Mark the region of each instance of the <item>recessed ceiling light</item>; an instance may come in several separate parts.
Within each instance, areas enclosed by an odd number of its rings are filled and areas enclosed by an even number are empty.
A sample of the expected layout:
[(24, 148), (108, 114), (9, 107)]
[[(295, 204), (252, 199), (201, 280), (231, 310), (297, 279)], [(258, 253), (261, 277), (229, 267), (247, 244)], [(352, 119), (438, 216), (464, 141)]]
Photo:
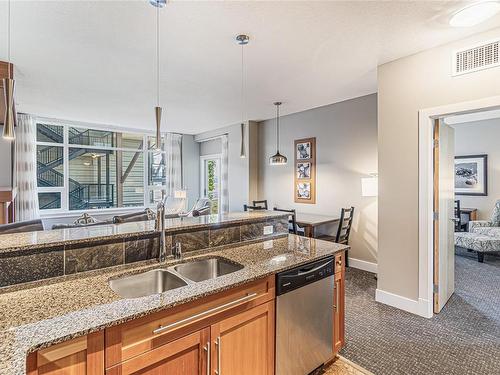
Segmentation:
[(483, 1), (476, 3), (472, 4), (465, 7), (456, 12), (451, 18), (449, 22), (451, 26), (456, 27), (469, 27), (474, 26), (481, 23), (494, 16), (500, 11), (500, 1)]

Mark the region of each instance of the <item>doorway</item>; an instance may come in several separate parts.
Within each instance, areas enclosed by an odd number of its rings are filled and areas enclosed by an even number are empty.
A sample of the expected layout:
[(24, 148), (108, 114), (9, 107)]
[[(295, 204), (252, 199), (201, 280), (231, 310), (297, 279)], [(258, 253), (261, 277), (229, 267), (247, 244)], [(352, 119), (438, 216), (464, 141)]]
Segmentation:
[(211, 202), (211, 214), (220, 214), (220, 191), (221, 169), (221, 154), (214, 154), (211, 155), (200, 156), (200, 190), (205, 198), (209, 198)]
[[(419, 289), (418, 314), (429, 318), (442, 309), (454, 291), (454, 270), (453, 265), (454, 251), (453, 231), (455, 221), (453, 209), (454, 205), (454, 154), (449, 151), (453, 149), (454, 144), (448, 144), (444, 139), (450, 139), (453, 133), (452, 129), (443, 127), (442, 118), (458, 115), (463, 115), (481, 111), (499, 110), (500, 106), (500, 97), (493, 97), (480, 100), (438, 107), (419, 111)], [(447, 175), (441, 183), (439, 163), (447, 165)], [(436, 143), (440, 130), (446, 134)], [(441, 152), (438, 145), (442, 146)], [(444, 152), (447, 147), (449, 152)]]

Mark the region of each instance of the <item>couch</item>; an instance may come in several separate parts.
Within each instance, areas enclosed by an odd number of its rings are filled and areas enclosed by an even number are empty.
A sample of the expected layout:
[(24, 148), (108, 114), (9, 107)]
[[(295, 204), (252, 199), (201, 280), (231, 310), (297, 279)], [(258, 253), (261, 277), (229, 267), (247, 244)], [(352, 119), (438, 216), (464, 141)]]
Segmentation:
[(459, 232), (455, 233), (455, 245), (464, 248), (468, 250), (477, 252), (478, 258), (478, 262), (484, 262), (484, 253), (491, 253), (500, 252), (500, 200), (498, 200), (495, 205), (491, 219), (488, 221), (469, 221), (469, 232)]

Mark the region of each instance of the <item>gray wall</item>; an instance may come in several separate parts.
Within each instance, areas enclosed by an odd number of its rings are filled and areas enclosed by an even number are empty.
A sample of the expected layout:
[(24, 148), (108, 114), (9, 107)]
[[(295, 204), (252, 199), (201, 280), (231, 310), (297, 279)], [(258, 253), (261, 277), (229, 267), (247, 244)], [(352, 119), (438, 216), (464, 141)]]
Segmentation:
[[(240, 151), (241, 131), (240, 124), (228, 126), (202, 133), (195, 136), (195, 140), (199, 142), (217, 137), (224, 134), (228, 134), (228, 173), (229, 211), (242, 211), (243, 205), (249, 201), (249, 182), (250, 178), (249, 165), (249, 157), (244, 158), (240, 158)], [(215, 148), (203, 147), (202, 154), (218, 153)], [(248, 125), (245, 128), (245, 149), (249, 151)], [(210, 147), (217, 145), (214, 142)]]
[(199, 197), (199, 188), (200, 184), (199, 179), (200, 175), (199, 170), (199, 165), (200, 147), (199, 143), (195, 141), (193, 135), (183, 135), (182, 142), (182, 156), (183, 178), (183, 187), (187, 189), (188, 203), (188, 208), (191, 208)]
[(216, 138), (199, 143), (200, 147), (200, 156), (205, 156), (209, 155), (220, 154), (222, 150), (222, 147), (220, 138)]
[(500, 68), (495, 68), (455, 77), (451, 75), (452, 66), (451, 61), (453, 51), (500, 37), (500, 28), (489, 32), (478, 34), (466, 39), (435, 48), (379, 66), (378, 71), (378, 138), (379, 168), (379, 220), (378, 289), (415, 301), (418, 300), (419, 283), (418, 240), (418, 181), (418, 110), (500, 95)]
[[(360, 260), (377, 263), (377, 199), (373, 197), (361, 197), (361, 178), (377, 171), (377, 96), (374, 94), (362, 97), (282, 117), (280, 127), (281, 131), (280, 152), (288, 157), (288, 164), (284, 166), (269, 166), (268, 159), (276, 150), (275, 120), (268, 120), (259, 124), (259, 185), (258, 194), (261, 199), (267, 199), (271, 207), (295, 208), (299, 212), (313, 213), (339, 216), (342, 207), (355, 206), (356, 212), (350, 240), (352, 247), (349, 256)], [(294, 156), (293, 151), (294, 139), (316, 137), (317, 147), (317, 204), (294, 204)], [(323, 228), (333, 234), (335, 228)]]
[(500, 199), (500, 119), (495, 119), (452, 125), (455, 129), (455, 155), (467, 155), (488, 154), (488, 196), (456, 196), (461, 202), (461, 207), (478, 208), (479, 220), (490, 220), (495, 202)]

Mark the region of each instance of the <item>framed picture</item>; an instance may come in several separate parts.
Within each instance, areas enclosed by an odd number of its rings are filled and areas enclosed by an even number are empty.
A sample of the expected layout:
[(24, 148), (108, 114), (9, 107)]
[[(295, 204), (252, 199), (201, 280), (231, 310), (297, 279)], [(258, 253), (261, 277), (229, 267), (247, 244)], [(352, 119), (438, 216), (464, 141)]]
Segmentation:
[(297, 179), (309, 179), (311, 176), (311, 163), (309, 162), (299, 162), (301, 163), (297, 163), (296, 172), (297, 176), (296, 174)]
[(455, 156), (455, 195), (487, 196), (487, 155), (484, 154), (480, 155)]
[(304, 182), (302, 183), (298, 183), (296, 187), (297, 194), (297, 198), (300, 199), (304, 199), (309, 200), (311, 197), (311, 186), (310, 182)]
[(303, 142), (296, 143), (295, 147), (296, 153), (296, 159), (299, 160), (304, 160), (311, 159), (312, 155), (311, 142), (307, 141)]
[(303, 139), (295, 140), (294, 145), (294, 175), (294, 202), (299, 203), (316, 204), (316, 138), (307, 138)]

